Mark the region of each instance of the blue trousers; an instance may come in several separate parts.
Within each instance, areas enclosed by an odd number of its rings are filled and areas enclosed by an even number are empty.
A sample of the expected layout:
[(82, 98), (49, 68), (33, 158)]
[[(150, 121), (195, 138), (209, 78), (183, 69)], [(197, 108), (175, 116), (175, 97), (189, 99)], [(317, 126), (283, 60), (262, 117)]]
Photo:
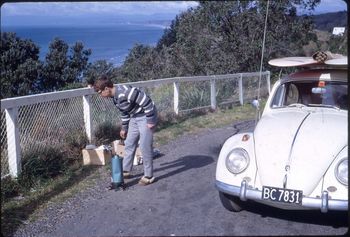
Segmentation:
[(142, 155), (144, 170), (144, 175), (151, 177), (153, 176), (153, 140), (154, 128), (151, 129), (147, 127), (147, 123), (146, 116), (142, 116), (138, 117), (132, 117), (129, 122), (129, 125), (127, 135), (125, 142), (125, 156), (123, 160), (123, 171), (130, 172), (132, 170), (134, 155), (135, 157), (135, 153), (139, 140), (140, 142), (140, 148)]

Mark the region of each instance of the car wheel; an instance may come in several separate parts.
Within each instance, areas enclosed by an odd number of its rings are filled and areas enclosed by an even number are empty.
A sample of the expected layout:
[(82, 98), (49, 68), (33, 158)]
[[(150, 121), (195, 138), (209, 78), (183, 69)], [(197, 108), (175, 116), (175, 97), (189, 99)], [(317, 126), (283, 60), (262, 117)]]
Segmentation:
[(227, 210), (234, 212), (238, 212), (242, 210), (243, 204), (239, 197), (232, 196), (222, 192), (219, 192), (219, 196), (222, 204)]

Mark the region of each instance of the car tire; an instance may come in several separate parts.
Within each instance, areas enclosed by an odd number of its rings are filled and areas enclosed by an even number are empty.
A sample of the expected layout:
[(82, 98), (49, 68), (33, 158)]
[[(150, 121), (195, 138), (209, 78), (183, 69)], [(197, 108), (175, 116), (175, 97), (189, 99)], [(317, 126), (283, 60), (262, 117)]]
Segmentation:
[(243, 203), (239, 198), (239, 197), (232, 196), (222, 192), (219, 192), (219, 196), (222, 204), (225, 208), (226, 209), (232, 212), (238, 212), (242, 210), (243, 208)]

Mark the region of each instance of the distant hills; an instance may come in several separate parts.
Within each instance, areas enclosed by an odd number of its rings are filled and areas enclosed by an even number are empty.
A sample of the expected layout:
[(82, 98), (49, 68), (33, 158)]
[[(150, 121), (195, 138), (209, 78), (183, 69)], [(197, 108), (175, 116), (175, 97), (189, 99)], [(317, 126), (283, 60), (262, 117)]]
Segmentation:
[[(315, 29), (321, 31), (325, 31), (331, 33), (332, 33), (334, 27), (346, 27), (348, 26), (347, 21), (347, 11), (340, 11), (338, 12), (326, 13), (315, 15), (312, 16), (312, 19), (315, 25)], [(162, 20), (156, 19), (158, 20), (149, 20), (145, 22), (147, 24), (157, 26), (155, 25), (161, 26), (164, 28), (169, 28), (171, 24), (171, 20)]]
[(317, 30), (332, 32), (334, 27), (346, 27), (348, 26), (347, 21), (347, 11), (339, 11), (341, 12), (326, 13), (312, 16), (313, 21)]

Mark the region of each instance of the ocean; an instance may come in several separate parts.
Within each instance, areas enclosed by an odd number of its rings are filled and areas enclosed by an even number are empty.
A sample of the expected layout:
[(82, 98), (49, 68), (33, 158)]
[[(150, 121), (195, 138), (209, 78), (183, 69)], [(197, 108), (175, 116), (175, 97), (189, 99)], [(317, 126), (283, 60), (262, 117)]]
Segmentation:
[(65, 41), (70, 46), (79, 41), (83, 42), (85, 50), (89, 48), (93, 51), (89, 58), (89, 62), (94, 62), (98, 60), (105, 60), (116, 66), (120, 66), (123, 62), (128, 54), (135, 44), (141, 44), (155, 46), (163, 34), (166, 27), (167, 26), (151, 24), (126, 24), (105, 25), (97, 26), (1, 26), (1, 32), (15, 32), (17, 36), (23, 39), (31, 39), (36, 45), (40, 47), (40, 59), (43, 61), (47, 53), (49, 45), (55, 37), (57, 37)]

